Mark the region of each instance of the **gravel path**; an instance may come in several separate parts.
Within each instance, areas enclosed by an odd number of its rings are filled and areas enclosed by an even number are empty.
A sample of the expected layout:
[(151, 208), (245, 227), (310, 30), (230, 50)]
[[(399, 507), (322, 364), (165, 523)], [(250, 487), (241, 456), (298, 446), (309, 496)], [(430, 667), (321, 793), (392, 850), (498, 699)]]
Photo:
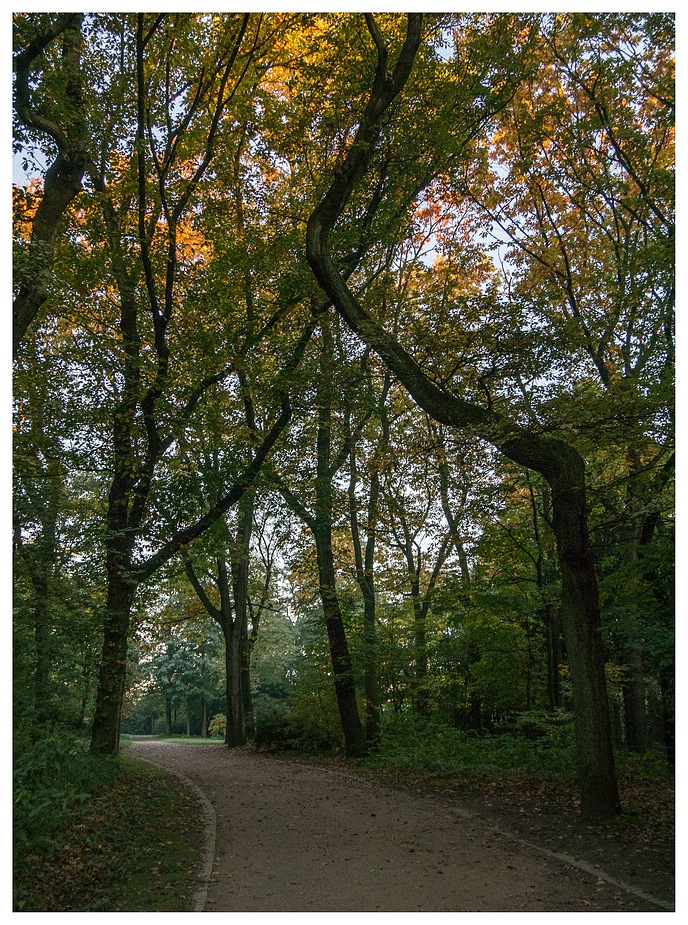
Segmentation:
[(669, 911), (661, 905), (581, 863), (517, 839), (443, 799), (405, 793), (341, 772), (262, 757), (248, 750), (228, 750), (220, 745), (183, 745), (135, 738), (127, 755), (146, 759), (187, 777), (207, 799), (216, 813), (212, 873), (202, 888), (196, 911), (239, 912), (520, 912)]

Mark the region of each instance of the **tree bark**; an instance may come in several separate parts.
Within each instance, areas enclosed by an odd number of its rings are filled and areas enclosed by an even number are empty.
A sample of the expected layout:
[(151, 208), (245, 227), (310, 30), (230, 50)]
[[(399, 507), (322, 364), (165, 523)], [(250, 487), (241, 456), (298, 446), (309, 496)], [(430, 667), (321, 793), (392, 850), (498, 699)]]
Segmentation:
[(115, 569), (110, 576), (108, 586), (104, 635), (95, 711), (91, 735), (91, 752), (98, 754), (116, 754), (119, 749), (119, 723), (126, 673), (127, 647), (131, 607), (137, 586), (128, 581), (125, 573)]
[(547, 602), (543, 610), (543, 618), (545, 629), (547, 660), (548, 694), (550, 710), (554, 711), (563, 707), (563, 700), (561, 686), (561, 679), (559, 667), (563, 662), (563, 654), (561, 640), (561, 621), (559, 609), (559, 605), (552, 602)]
[(250, 695), (250, 651), (248, 643), (248, 606), (250, 563), (250, 547), (253, 528), (254, 506), (254, 494), (250, 491), (245, 493), (238, 506), (238, 524), (234, 548), (231, 559), (234, 608), (234, 622), (233, 637), (236, 648), (237, 678), (232, 690), (241, 701), (240, 722), (235, 731), (236, 744), (244, 744), (247, 740), (247, 725), (250, 721), (251, 700)]
[(378, 646), (376, 622), (376, 607), (374, 562), (380, 481), (379, 469), (376, 465), (372, 474), (368, 501), (365, 552), (363, 550), (358, 522), (356, 497), (357, 469), (355, 452), (352, 447), (350, 458), (350, 474), (349, 491), (351, 528), (357, 579), (363, 600), (364, 648), (364, 685), (366, 702), (365, 719), (366, 743), (370, 746), (375, 746), (379, 742), (381, 731), (381, 710), (378, 671)]

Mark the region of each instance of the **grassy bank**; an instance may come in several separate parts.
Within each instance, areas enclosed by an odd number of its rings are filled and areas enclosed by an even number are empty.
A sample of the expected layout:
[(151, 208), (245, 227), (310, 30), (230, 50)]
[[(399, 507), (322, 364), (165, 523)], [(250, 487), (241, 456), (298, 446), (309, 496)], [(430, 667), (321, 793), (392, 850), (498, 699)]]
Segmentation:
[(177, 779), (149, 765), (126, 758), (104, 759), (89, 755), (84, 742), (56, 738), (39, 744), (17, 756), (15, 779), (14, 860), (14, 911), (166, 912), (189, 911), (198, 885), (192, 875), (200, 863), (203, 833), (201, 809)]

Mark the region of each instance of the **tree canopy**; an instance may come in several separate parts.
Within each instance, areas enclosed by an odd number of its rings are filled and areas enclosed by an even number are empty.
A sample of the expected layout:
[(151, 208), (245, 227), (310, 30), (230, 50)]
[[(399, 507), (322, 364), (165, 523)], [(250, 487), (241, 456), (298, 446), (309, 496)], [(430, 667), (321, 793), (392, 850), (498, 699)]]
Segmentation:
[[(223, 699), (227, 745), (243, 744), (249, 736), (342, 741), (352, 758), (380, 745), (387, 716), (409, 715), (491, 733), (534, 711), (574, 715), (583, 813), (601, 819), (618, 812), (613, 746), (671, 748), (673, 715), (674, 21), (669, 13), (16, 13), (15, 17), (14, 149), (27, 181), (14, 186), (14, 517), (17, 710), (28, 723), (75, 722), (89, 729), (94, 753), (116, 753), (123, 718), (140, 693), (152, 711), (159, 695), (168, 728), (173, 701), (201, 710)], [(221, 672), (207, 671), (203, 633), (215, 658), (218, 626), (225, 652)], [(165, 599), (165, 630), (155, 623)]]

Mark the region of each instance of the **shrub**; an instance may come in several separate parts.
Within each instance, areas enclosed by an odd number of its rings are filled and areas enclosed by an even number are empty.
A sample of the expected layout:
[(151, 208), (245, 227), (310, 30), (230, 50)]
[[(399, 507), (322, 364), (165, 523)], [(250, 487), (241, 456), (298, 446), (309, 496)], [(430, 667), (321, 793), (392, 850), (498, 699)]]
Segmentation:
[(329, 751), (341, 746), (341, 729), (337, 717), (330, 714), (329, 703), (321, 703), (315, 698), (300, 698), (292, 697), (285, 702), (269, 698), (256, 698), (254, 705), (255, 741), (259, 748), (278, 750), (282, 749), (308, 752)]
[(226, 718), (225, 714), (216, 714), (211, 720), (208, 726), (208, 732), (211, 737), (216, 737), (224, 739), (226, 734)]
[(538, 734), (534, 735), (535, 718), (531, 714), (524, 721), (528, 728), (529, 738), (524, 735), (516, 720), (509, 731), (496, 734), (465, 732), (440, 722), (419, 721), (414, 717), (390, 717), (383, 726), (383, 736), (380, 750), (371, 760), (377, 763), (403, 767), (411, 767), (438, 773), (459, 773), (465, 771), (478, 774), (532, 773), (542, 777), (569, 776), (575, 772), (574, 744), (572, 726), (566, 719), (537, 727)]

